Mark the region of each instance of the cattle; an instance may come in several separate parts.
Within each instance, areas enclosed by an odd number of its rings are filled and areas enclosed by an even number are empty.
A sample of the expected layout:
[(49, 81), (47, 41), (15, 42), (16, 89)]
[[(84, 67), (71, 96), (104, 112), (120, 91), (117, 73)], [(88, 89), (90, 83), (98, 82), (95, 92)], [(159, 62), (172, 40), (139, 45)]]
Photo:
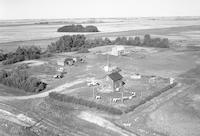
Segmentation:
[(129, 100), (129, 97), (123, 97), (122, 99), (123, 101), (128, 100)]
[(173, 84), (175, 79), (174, 78), (170, 78), (170, 84)]
[(120, 91), (120, 88), (116, 88), (115, 91), (118, 92)]
[(121, 101), (121, 98), (113, 98), (112, 101), (115, 102)]
[(86, 84), (90, 87), (95, 86), (99, 86), (101, 84), (96, 81), (92, 81)]
[(129, 96), (129, 99), (131, 99), (136, 96), (136, 93), (135, 92), (131, 92), (131, 96)]
[(131, 92), (131, 96), (136, 96), (136, 92)]
[(96, 96), (97, 101), (99, 99), (101, 99), (101, 96)]
[(123, 123), (123, 126), (128, 127), (132, 126), (131, 125), (131, 123)]

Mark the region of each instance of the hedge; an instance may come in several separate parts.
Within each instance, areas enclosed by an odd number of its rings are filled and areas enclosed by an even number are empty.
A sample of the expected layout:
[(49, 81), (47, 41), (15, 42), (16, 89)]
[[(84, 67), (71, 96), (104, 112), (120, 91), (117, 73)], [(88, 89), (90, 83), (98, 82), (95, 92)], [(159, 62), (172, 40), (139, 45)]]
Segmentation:
[(56, 100), (63, 102), (71, 103), (85, 106), (91, 108), (95, 108), (99, 110), (108, 112), (109, 113), (119, 115), (123, 114), (123, 112), (119, 109), (112, 107), (101, 104), (99, 104), (95, 102), (87, 100), (81, 98), (77, 98), (73, 96), (70, 96), (66, 95), (53, 92), (51, 92), (50, 94), (49, 92), (49, 97)]

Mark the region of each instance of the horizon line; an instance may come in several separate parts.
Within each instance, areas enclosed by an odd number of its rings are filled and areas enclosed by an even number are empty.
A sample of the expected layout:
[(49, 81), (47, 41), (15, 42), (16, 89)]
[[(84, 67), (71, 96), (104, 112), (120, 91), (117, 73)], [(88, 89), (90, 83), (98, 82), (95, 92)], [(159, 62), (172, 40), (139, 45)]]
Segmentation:
[(76, 17), (62, 18), (64, 17), (60, 18), (24, 18), (8, 19), (0, 19), (0, 21), (3, 20), (50, 20), (50, 19), (54, 20), (69, 19), (115, 19), (119, 18), (117, 19), (124, 18), (163, 18), (178, 17), (200, 17), (200, 15), (196, 16), (198, 15), (176, 15), (172, 16), (140, 16), (124, 17)]

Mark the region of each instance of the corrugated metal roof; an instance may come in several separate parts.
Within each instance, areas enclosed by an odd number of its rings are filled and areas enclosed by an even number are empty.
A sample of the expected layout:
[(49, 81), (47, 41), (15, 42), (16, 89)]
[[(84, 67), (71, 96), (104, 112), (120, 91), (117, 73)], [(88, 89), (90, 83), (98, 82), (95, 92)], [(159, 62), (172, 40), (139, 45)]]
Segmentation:
[(112, 73), (108, 75), (113, 81), (117, 81), (123, 78), (118, 72), (113, 72), (115, 73)]

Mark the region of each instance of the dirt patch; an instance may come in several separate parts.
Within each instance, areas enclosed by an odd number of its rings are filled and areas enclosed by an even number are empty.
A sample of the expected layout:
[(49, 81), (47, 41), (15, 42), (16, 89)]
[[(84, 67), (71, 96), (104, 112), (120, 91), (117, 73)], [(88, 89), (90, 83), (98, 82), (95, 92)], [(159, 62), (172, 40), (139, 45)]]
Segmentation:
[[(189, 111), (185, 111), (179, 107), (173, 107), (175, 106), (171, 103), (168, 103), (168, 104), (160, 108), (154, 112), (150, 114), (149, 119), (147, 125), (157, 131), (160, 132), (170, 135), (175, 136), (199, 136), (200, 134), (200, 129), (199, 131), (200, 125), (200, 124), (197, 119), (194, 118), (197, 118), (190, 113), (187, 112)], [(173, 108), (173, 111), (171, 111), (171, 108)]]
[(118, 133), (123, 136), (136, 136), (135, 134), (131, 134), (131, 133), (126, 131), (121, 128), (120, 128), (109, 121), (101, 117), (90, 112), (86, 112), (85, 111), (81, 112), (78, 116), (80, 118), (87, 121), (95, 124), (102, 127), (113, 131)]
[(31, 68), (33, 66), (37, 66), (45, 64), (46, 62), (39, 60), (29, 60), (21, 62), (21, 64), (28, 64)]
[(0, 118), (5, 119), (7, 120), (23, 126), (29, 126), (34, 124), (35, 122), (36, 121), (32, 121), (34, 120), (28, 117), (23, 114), (17, 114), (17, 115), (2, 109), (0, 109)]
[[(192, 88), (190, 88), (185, 91), (176, 96), (175, 98), (162, 105), (157, 109), (149, 114), (149, 116), (147, 119), (147, 125), (154, 130), (161, 133), (172, 136), (199, 136), (200, 134), (200, 129), (199, 131), (200, 125), (200, 120), (199, 113), (200, 111), (198, 107), (199, 107), (199, 102), (197, 97), (196, 96), (198, 95), (193, 95)], [(190, 93), (188, 93), (189, 89), (190, 89)]]

